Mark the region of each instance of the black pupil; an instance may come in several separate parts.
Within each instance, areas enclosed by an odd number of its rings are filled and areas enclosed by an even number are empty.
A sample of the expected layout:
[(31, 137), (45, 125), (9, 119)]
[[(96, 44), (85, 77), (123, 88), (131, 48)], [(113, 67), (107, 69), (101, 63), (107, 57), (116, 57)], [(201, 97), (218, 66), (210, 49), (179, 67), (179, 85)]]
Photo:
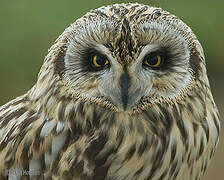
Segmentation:
[(106, 61), (106, 59), (102, 57), (98, 56), (96, 56), (96, 60), (97, 64), (103, 66), (101, 65), (105, 65)]
[(156, 65), (158, 62), (158, 57), (156, 56), (151, 56), (153, 57), (148, 57), (147, 60), (148, 64), (154, 66), (152, 65)]

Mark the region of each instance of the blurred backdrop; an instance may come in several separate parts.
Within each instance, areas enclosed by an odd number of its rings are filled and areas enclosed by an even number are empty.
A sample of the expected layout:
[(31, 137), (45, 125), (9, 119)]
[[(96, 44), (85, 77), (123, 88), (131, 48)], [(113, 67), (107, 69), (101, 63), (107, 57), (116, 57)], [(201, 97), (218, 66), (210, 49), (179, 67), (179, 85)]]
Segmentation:
[[(223, 79), (224, 73), (224, 9), (224, 1), (218, 0), (197, 0), (187, 0), (183, 1), (177, 0), (133, 0), (124, 1), (106, 0), (93, 0), (89, 1), (79, 0), (47, 0), (40, 0), (36, 1), (32, 0), (25, 0), (15, 1), (12, 0), (8, 1), (1, 1), (0, 12), (0, 106), (17, 96), (22, 94), (32, 87), (36, 80), (38, 72), (41, 66), (48, 49), (54, 42), (57, 37), (62, 33), (64, 29), (77, 19), (88, 11), (107, 4), (126, 2), (137, 2), (161, 7), (175, 14), (191, 27), (203, 46), (206, 55), (207, 67), (212, 90), (221, 115), (221, 121), (224, 116), (224, 103), (223, 99), (224, 85)], [(212, 179), (219, 180), (224, 180), (224, 145), (222, 136), (220, 142), (215, 158), (211, 164), (203, 180), (208, 180)]]

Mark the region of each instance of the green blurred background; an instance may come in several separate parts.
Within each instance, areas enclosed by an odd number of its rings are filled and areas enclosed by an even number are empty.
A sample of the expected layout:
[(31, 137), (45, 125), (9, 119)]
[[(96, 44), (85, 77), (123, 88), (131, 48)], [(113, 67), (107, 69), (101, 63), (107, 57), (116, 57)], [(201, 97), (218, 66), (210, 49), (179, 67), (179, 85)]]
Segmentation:
[[(105, 1), (99, 0), (84, 1), (76, 0), (40, 0), (36, 1), (32, 0), (1, 0), (0, 9), (0, 84), (0, 106), (17, 96), (22, 94), (32, 87), (36, 80), (38, 72), (41, 66), (48, 49), (53, 44), (55, 39), (62, 33), (65, 28), (86, 12), (92, 9), (108, 4), (126, 2), (137, 2), (161, 7), (175, 14), (191, 27), (203, 46), (206, 55), (208, 74), (210, 81), (212, 90), (221, 115), (221, 121), (224, 114), (224, 104), (223, 99), (224, 85), (223, 80), (224, 72), (224, 63), (223, 59), (224, 51), (224, 1), (218, 0), (186, 0), (182, 1), (178, 0), (154, 0), (149, 1), (145, 0), (124, 1), (106, 0)], [(222, 136), (215, 158), (211, 164), (203, 180), (208, 180), (212, 179), (219, 180), (224, 180), (224, 153), (223, 151), (224, 145)]]

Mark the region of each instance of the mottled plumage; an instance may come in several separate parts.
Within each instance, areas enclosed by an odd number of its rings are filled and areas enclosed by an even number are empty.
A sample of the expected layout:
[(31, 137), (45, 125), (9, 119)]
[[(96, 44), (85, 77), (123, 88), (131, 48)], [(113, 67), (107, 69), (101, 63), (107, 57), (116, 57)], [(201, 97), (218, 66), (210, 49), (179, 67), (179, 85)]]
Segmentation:
[[(175, 16), (159, 8), (136, 4), (117, 4), (90, 11), (65, 30), (50, 49), (39, 74), (37, 82), (26, 94), (15, 99), (0, 107), (0, 179), (17, 179), (42, 178), (86, 180), (90, 179), (99, 180), (103, 179), (112, 180), (143, 180), (147, 179), (158, 180), (174, 179), (183, 180), (199, 179), (206, 169), (216, 149), (220, 128), (218, 111), (214, 102), (206, 73), (205, 60), (202, 47), (190, 28)], [(162, 63), (157, 69), (156, 64), (162, 56)], [(147, 67), (148, 60), (152, 60), (152, 67)], [(95, 68), (101, 63), (100, 69)]]

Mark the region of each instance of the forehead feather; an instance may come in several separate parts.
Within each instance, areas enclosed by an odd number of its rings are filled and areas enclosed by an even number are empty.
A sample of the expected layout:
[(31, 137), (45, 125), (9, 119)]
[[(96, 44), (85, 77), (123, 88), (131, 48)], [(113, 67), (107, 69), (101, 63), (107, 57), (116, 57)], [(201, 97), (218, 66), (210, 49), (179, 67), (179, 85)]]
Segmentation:
[(200, 54), (200, 58), (203, 62), (204, 56), (203, 51), (200, 44), (190, 28), (178, 18), (170, 13), (160, 8), (147, 6), (148, 5), (136, 4), (138, 3), (133, 4), (129, 3), (130, 4), (117, 4), (106, 6), (104, 6), (94, 10), (92, 10), (79, 19), (74, 22), (68, 29), (71, 38), (69, 41), (78, 37), (83, 37), (85, 41), (93, 37), (92, 42), (98, 42), (94, 40), (98, 39), (100, 43), (110, 42), (113, 48), (113, 52), (121, 61), (125, 58), (122, 57), (132, 57), (138, 55), (139, 45), (142, 45), (137, 41), (142, 41), (138, 38), (140, 33), (145, 31), (147, 35), (147, 29), (158, 27), (162, 27), (158, 33), (164, 33), (161, 31), (169, 29), (177, 34), (175, 35), (183, 38), (181, 39), (185, 40), (190, 52)]

